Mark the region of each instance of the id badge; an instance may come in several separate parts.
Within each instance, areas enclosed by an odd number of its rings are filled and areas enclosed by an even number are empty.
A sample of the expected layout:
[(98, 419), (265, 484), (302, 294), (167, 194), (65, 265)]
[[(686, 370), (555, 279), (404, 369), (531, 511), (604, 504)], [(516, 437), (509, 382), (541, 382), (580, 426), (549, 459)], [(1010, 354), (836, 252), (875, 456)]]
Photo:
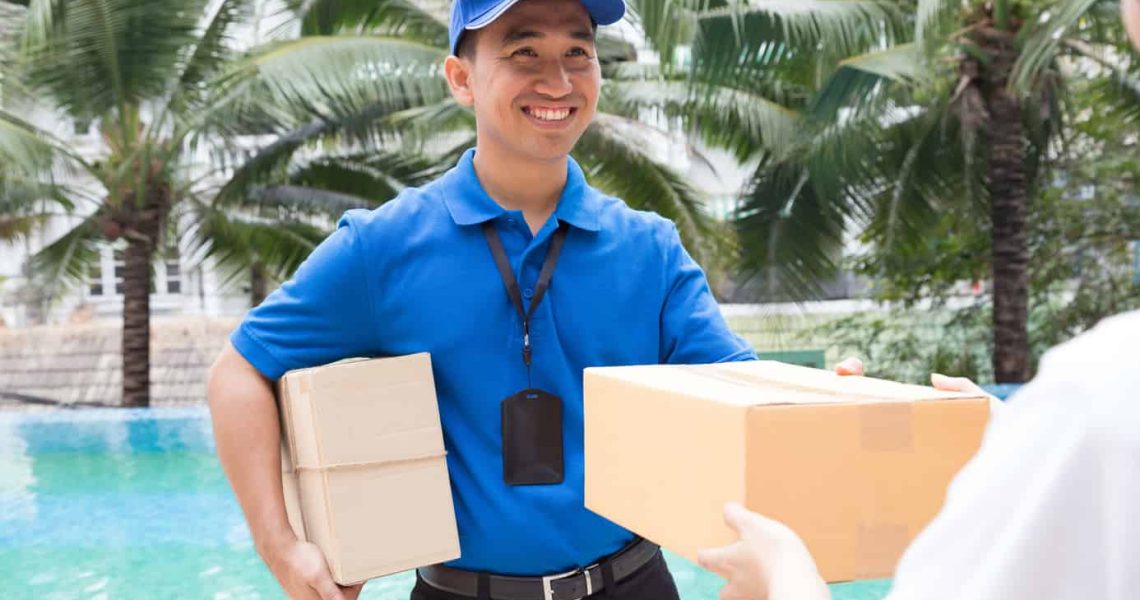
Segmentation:
[(562, 483), (564, 478), (563, 460), (562, 405), (560, 398), (541, 390), (532, 388), (520, 392), (502, 401), (503, 474), (505, 482), (510, 485), (546, 485)]

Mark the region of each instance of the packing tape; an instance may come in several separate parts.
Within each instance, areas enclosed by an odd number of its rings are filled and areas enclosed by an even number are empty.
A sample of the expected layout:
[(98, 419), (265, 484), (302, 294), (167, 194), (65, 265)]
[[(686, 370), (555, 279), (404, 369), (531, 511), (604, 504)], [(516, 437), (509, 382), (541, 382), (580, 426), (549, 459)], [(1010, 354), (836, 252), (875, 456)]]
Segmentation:
[(686, 370), (702, 377), (706, 377), (738, 385), (754, 386), (759, 385), (765, 385), (788, 391), (808, 393), (820, 396), (828, 396), (837, 398), (837, 402), (882, 401), (881, 397), (877, 395), (844, 390), (843, 391), (814, 386), (766, 377), (752, 373), (741, 372), (729, 369), (709, 369), (709, 365), (685, 365)]
[(892, 576), (903, 551), (910, 542), (910, 531), (908, 525), (901, 523), (888, 523), (872, 522), (858, 524), (855, 564), (855, 579), (878, 579)]
[(865, 404), (858, 405), (860, 428), (861, 446), (863, 450), (886, 452), (913, 452), (913, 402), (885, 402), (885, 403)]
[(343, 463), (322, 466), (300, 465), (294, 465), (294, 471), (299, 472), (303, 470), (314, 471), (326, 471), (343, 470), (402, 465), (433, 460), (446, 457), (447, 451), (440, 451), (422, 455), (397, 459)]

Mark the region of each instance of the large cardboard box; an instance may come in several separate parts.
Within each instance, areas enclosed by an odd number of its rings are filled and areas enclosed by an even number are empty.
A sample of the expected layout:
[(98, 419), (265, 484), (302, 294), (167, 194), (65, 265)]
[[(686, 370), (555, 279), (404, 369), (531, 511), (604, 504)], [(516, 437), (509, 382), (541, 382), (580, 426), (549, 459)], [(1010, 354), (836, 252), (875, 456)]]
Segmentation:
[(890, 577), (903, 550), (940, 508), (948, 483), (978, 448), (991, 409), (987, 398), (862, 377), (839, 377), (831, 372), (773, 362), (756, 361), (713, 365), (591, 368), (585, 371), (585, 500), (587, 508), (694, 561), (698, 549), (732, 544), (738, 537), (723, 523), (723, 505), (730, 500), (786, 523), (803, 538), (827, 581)]
[(460, 550), (430, 358), (426, 353), (401, 357), (350, 361), (287, 373), (278, 384), (283, 436), (283, 488), (289, 520), (297, 536), (321, 547), (336, 583), (347, 585), (413, 568), (459, 558)]

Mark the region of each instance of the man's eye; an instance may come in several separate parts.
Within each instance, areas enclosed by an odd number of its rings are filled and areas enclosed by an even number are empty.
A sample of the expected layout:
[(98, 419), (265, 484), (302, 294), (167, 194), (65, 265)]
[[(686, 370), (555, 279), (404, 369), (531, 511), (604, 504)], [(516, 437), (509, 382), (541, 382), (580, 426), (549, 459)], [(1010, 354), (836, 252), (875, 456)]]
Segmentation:
[(513, 57), (518, 56), (533, 57), (537, 56), (533, 49), (529, 48), (522, 48), (515, 51), (510, 55)]
[(591, 55), (585, 49), (581, 48), (573, 48), (567, 53), (571, 56), (578, 57), (585, 57), (587, 58)]

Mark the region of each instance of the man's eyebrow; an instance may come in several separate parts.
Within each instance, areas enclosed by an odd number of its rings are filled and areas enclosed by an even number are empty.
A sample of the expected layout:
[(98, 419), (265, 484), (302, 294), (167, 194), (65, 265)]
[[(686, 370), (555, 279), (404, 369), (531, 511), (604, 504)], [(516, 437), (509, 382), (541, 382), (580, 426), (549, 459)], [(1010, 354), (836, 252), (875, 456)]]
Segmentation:
[(582, 30), (576, 30), (571, 33), (571, 37), (574, 39), (584, 41), (591, 42), (595, 41), (595, 32), (591, 29), (586, 29)]
[(530, 39), (537, 39), (545, 37), (545, 34), (534, 30), (514, 29), (507, 32), (503, 39), (502, 44), (504, 46), (510, 45), (522, 41)]
[[(530, 39), (541, 39), (547, 37), (545, 33), (538, 31), (526, 29), (514, 29), (507, 32), (502, 41), (502, 45), (506, 46)], [(576, 29), (568, 35), (573, 39), (588, 42), (595, 42), (595, 35), (593, 29)]]

